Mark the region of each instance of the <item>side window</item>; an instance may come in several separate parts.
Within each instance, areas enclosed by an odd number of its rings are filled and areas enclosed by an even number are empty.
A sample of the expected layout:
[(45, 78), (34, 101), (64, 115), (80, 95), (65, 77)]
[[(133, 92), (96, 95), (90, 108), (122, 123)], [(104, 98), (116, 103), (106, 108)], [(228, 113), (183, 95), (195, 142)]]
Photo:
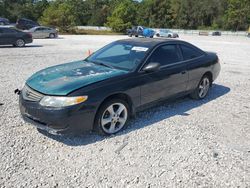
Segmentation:
[(36, 31), (43, 31), (43, 28), (37, 28)]
[(181, 47), (184, 60), (187, 60), (199, 57), (203, 55), (202, 53), (201, 53), (197, 50), (192, 48), (185, 45), (180, 45)]
[(178, 45), (164, 45), (159, 47), (154, 51), (149, 60), (149, 62), (156, 62), (161, 64), (161, 66), (162, 66), (178, 62), (182, 61), (181, 60), (181, 58), (179, 50), (177, 46)]

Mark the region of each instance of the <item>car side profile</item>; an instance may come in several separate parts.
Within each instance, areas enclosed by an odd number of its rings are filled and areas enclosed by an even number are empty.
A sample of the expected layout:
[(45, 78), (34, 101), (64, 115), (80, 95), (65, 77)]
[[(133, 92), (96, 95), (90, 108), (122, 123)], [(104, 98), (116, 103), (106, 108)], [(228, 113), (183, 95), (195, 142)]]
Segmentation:
[(154, 34), (158, 37), (162, 37), (173, 38), (179, 38), (179, 37), (178, 33), (175, 33), (167, 29), (158, 29), (160, 30), (156, 30), (156, 34)]
[(58, 37), (58, 33), (57, 30), (49, 27), (40, 26), (34, 27), (26, 31), (32, 34), (33, 38), (54, 38)]
[(0, 45), (12, 45), (18, 47), (24, 47), (26, 44), (34, 42), (33, 41), (32, 34), (23, 32), (11, 27), (0, 26)]
[(189, 95), (195, 99), (202, 99), (206, 97), (213, 82), (219, 74), (220, 70), (220, 65), (219, 60), (216, 54), (211, 52), (205, 52), (191, 44), (183, 41), (170, 39), (129, 39), (116, 41), (102, 48), (84, 60), (55, 66), (39, 71), (30, 77), (26, 82), (24, 87), (19, 93), (19, 103), (20, 111), (24, 120), (33, 124), (39, 129), (45, 130), (51, 134), (78, 133), (84, 131), (94, 130), (102, 134), (108, 135), (116, 133), (125, 127), (130, 118), (137, 112), (145, 109), (155, 104), (170, 98), (177, 98), (182, 96)]

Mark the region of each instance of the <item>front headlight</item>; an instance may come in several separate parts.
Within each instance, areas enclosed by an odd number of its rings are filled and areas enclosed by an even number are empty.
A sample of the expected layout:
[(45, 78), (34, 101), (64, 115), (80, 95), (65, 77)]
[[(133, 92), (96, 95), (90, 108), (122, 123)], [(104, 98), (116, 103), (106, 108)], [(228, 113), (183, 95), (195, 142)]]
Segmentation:
[(61, 97), (49, 96), (45, 96), (45, 98), (44, 96), (40, 102), (40, 105), (48, 107), (63, 107), (70, 106), (74, 105), (79, 104), (87, 100), (88, 98), (88, 96), (84, 96), (70, 97)]

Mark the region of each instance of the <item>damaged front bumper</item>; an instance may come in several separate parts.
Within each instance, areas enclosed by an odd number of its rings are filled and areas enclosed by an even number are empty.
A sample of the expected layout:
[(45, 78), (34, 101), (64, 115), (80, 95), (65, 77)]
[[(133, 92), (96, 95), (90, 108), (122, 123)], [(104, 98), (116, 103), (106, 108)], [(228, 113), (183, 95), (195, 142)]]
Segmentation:
[(55, 135), (60, 134), (76, 133), (80, 133), (86, 131), (92, 130), (93, 127), (95, 111), (91, 105), (76, 105), (68, 107), (58, 108), (44, 107), (39, 104), (39, 102), (33, 102), (25, 100), (19, 90), (19, 106), (22, 117), (25, 121), (34, 125), (39, 129)]

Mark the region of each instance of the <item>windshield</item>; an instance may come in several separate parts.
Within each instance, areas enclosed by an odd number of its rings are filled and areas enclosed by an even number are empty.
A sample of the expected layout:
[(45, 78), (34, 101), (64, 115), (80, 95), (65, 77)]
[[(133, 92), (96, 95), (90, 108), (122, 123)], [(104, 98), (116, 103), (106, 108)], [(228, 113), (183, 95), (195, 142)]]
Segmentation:
[(115, 42), (110, 44), (99, 50), (95, 53), (86, 59), (86, 61), (88, 61), (106, 66), (112, 67), (117, 69), (121, 69), (131, 71), (135, 68), (136, 68), (138, 64), (142, 61), (145, 56), (147, 51), (148, 51), (148, 48), (143, 46), (139, 46), (133, 45), (129, 43), (119, 42)]

